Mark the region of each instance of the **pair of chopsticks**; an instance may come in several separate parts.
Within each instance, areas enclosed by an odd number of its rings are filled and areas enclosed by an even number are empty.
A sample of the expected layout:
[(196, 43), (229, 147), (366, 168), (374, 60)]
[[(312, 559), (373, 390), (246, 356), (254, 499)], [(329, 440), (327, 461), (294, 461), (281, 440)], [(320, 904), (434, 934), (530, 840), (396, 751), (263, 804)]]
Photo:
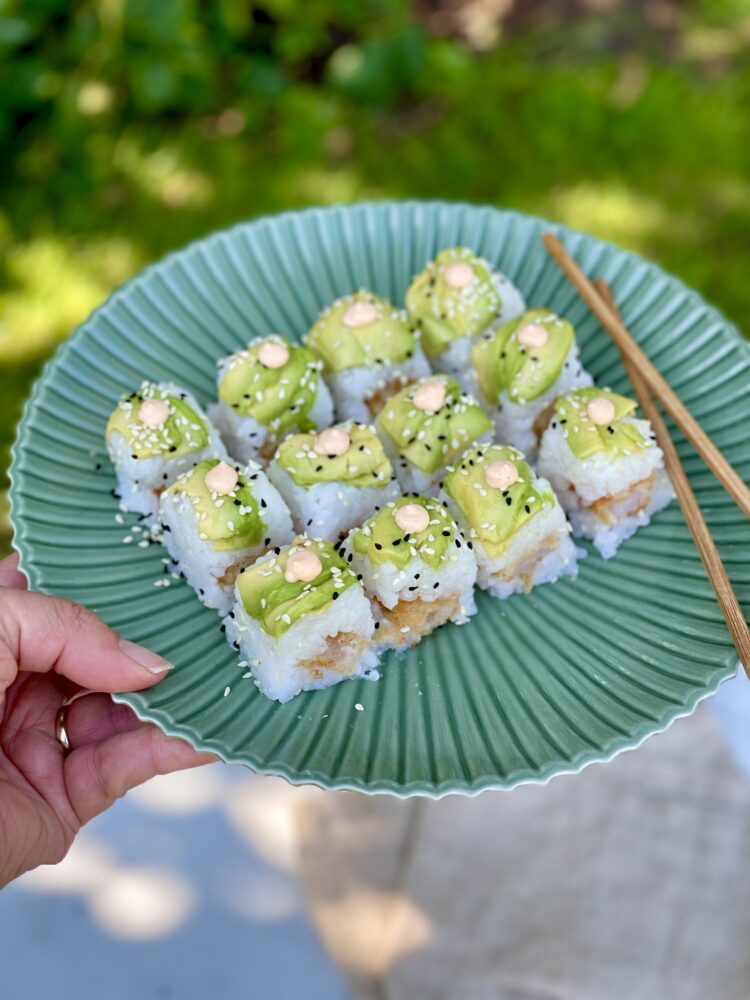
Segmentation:
[(736, 595), (655, 400), (656, 397), (746, 516), (750, 517), (750, 489), (694, 418), (632, 337), (624, 325), (609, 286), (602, 277), (591, 282), (555, 235), (548, 233), (541, 237), (545, 247), (616, 344), (642, 410), (651, 424), (664, 457), (664, 463), (690, 531), (707, 572), (745, 672), (750, 678), (750, 631)]

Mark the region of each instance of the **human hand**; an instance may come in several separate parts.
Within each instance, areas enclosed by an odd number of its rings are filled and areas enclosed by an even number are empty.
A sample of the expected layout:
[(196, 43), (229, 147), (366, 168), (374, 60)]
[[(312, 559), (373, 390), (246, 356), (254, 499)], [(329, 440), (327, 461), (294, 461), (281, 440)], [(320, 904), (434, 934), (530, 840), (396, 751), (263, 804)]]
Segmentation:
[(65, 600), (26, 591), (26, 582), (19, 570), (16, 555), (0, 561), (0, 887), (36, 865), (60, 862), (81, 827), (127, 791), (151, 777), (210, 762), (214, 755), (197, 753), (183, 741), (168, 737), (153, 725), (140, 722), (128, 707), (114, 703), (105, 692), (77, 698), (68, 708), (66, 726), (72, 747), (67, 754), (55, 736), (56, 715), (65, 701), (81, 691), (120, 692), (152, 687), (171, 666), (151, 651), (122, 639), (91, 611)]

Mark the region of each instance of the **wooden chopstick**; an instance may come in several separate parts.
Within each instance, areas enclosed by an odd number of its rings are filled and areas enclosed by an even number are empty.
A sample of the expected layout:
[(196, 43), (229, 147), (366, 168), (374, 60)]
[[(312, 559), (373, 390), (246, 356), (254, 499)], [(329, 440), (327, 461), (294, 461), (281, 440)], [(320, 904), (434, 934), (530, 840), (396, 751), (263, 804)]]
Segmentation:
[(542, 235), (542, 240), (549, 253), (565, 274), (602, 325), (611, 335), (621, 353), (639, 373), (713, 473), (719, 480), (746, 516), (750, 518), (750, 489), (684, 405), (626, 329), (618, 313), (606, 302), (557, 237), (552, 232)]
[[(664, 463), (687, 523), (712, 585), (738, 654), (746, 673), (750, 678), (750, 632), (738, 600), (680, 460), (668, 430), (644, 377), (626, 353), (620, 350), (622, 361), (644, 414), (650, 422), (664, 456)], [(594, 284), (612, 314), (620, 317), (610, 286), (603, 278), (597, 278)]]

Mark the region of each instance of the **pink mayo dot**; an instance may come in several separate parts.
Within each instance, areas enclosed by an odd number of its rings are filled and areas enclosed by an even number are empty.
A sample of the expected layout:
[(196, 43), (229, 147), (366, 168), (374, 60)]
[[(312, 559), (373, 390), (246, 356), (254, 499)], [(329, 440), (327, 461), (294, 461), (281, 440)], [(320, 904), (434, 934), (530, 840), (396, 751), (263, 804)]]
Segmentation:
[(328, 455), (340, 456), (346, 453), (351, 444), (351, 439), (347, 432), (340, 428), (334, 427), (323, 430), (317, 437), (313, 449), (317, 455), (323, 456)]
[(549, 339), (549, 333), (547, 329), (540, 324), (534, 323), (528, 323), (520, 327), (517, 333), (517, 340), (522, 346), (532, 348), (540, 348), (545, 346)]
[(258, 359), (263, 366), (270, 369), (277, 369), (283, 367), (289, 360), (290, 355), (288, 349), (285, 345), (271, 341), (263, 344), (260, 348), (258, 354)]
[(396, 524), (402, 531), (411, 533), (424, 531), (429, 526), (430, 518), (428, 511), (421, 505), (414, 503), (409, 503), (399, 508), (396, 513), (394, 519)]
[(431, 413), (435, 413), (441, 409), (445, 402), (446, 396), (446, 390), (444, 385), (441, 381), (435, 380), (431, 380), (420, 385), (413, 394), (412, 400), (416, 408), (425, 412)]
[(512, 461), (504, 460), (490, 462), (485, 469), (485, 478), (487, 485), (494, 489), (505, 490), (517, 482), (519, 478), (519, 473), (517, 467)]
[(597, 425), (607, 425), (611, 423), (615, 417), (615, 408), (611, 400), (600, 396), (593, 399), (587, 404), (587, 413), (592, 422)]
[(376, 305), (371, 302), (363, 301), (354, 301), (346, 310), (342, 319), (345, 326), (355, 328), (367, 326), (377, 321), (380, 317), (380, 313)]
[(322, 563), (316, 554), (308, 550), (303, 549), (292, 553), (288, 557), (284, 576), (287, 582), (309, 582), (315, 579), (322, 571)]
[(469, 286), (477, 281), (477, 277), (474, 271), (470, 265), (464, 262), (456, 262), (448, 265), (445, 269), (443, 276), (446, 283), (452, 288), (459, 289)]
[(206, 473), (204, 480), (206, 487), (211, 491), (221, 494), (226, 494), (231, 492), (236, 488), (239, 478), (235, 469), (224, 461), (220, 461), (219, 463)]
[(139, 408), (137, 416), (140, 422), (148, 427), (157, 427), (163, 425), (170, 415), (169, 407), (165, 401), (158, 399), (153, 399), (149, 398), (144, 400)]

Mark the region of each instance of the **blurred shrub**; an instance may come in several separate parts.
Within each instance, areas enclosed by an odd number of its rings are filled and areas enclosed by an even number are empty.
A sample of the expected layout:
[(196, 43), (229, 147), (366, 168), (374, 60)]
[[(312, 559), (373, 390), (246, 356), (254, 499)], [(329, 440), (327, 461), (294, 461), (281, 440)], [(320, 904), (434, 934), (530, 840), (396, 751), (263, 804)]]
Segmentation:
[(5, 153), (0, 168), (7, 176), (27, 177), (64, 166), (84, 154), (87, 135), (135, 120), (163, 122), (238, 107), (251, 128), (262, 129), (284, 89), (299, 82), (318, 83), (323, 77), (333, 90), (356, 100), (387, 106), (400, 99), (425, 92), (428, 82), (427, 40), (422, 29), (410, 21), (407, 0), (269, 0), (253, 5), (231, 0), (88, 0), (0, 0), (0, 142)]
[(176, 246), (242, 218), (306, 204), (386, 197), (445, 197), (510, 205), (590, 230), (657, 259), (742, 321), (747, 311), (748, 229), (750, 221), (750, 0), (378, 0), (0, 0), (0, 531), (9, 442), (28, 384), (42, 357), (115, 286), (144, 264)]

